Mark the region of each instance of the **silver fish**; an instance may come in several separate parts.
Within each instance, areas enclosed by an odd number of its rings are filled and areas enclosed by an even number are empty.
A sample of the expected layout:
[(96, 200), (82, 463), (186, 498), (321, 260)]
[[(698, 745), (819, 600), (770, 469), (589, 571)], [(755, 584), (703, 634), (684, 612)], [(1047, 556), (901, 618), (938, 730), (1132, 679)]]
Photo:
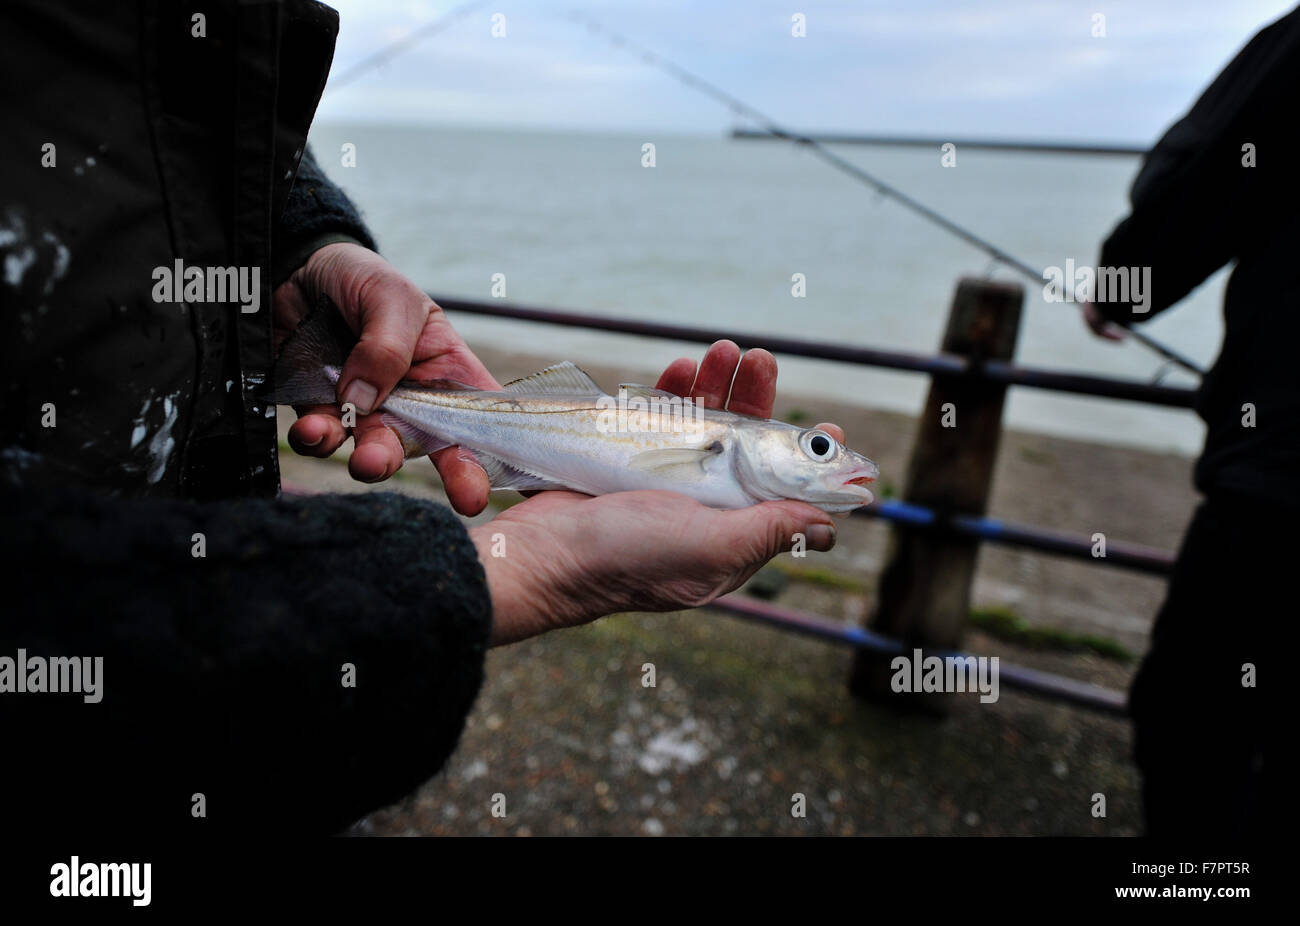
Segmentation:
[[(830, 513), (844, 513), (874, 500), (867, 486), (879, 476), (875, 463), (841, 444), (824, 431), (702, 407), (661, 390), (624, 383), (617, 397), (607, 394), (583, 371), (566, 361), (512, 382), (497, 391), (480, 390), (447, 380), (400, 383), (381, 406), (381, 420), (398, 434), (408, 457), (423, 455), (453, 444), (472, 451), (483, 465), (494, 490), (570, 489), (593, 495), (642, 489), (678, 491), (716, 509), (741, 508), (764, 500), (793, 499), (810, 503)], [(334, 403), (343, 361), (355, 338), (331, 306), (315, 311), (285, 343), (277, 363), (274, 402), (293, 405)]]

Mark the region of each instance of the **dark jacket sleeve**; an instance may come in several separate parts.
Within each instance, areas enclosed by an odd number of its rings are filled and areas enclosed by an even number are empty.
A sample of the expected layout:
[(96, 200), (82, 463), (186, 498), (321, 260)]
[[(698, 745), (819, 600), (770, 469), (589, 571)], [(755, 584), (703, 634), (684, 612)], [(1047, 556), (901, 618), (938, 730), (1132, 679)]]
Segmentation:
[[(0, 536), (0, 559), (10, 572), (0, 630), (0, 657), (102, 656), (99, 703), (75, 694), (0, 693), (0, 728), (11, 746), (0, 777), (7, 826), (26, 819), (34, 826), (92, 829), (177, 830), (197, 834), (240, 830), (329, 833), (407, 794), (434, 774), (453, 750), (481, 682), (491, 623), (490, 601), (481, 564), (464, 527), (447, 508), (388, 493), (231, 502), (210, 506), (170, 500), (120, 499), (70, 491), (1, 491), (7, 524)], [(193, 815), (202, 794), (207, 817)]]
[(375, 251), (377, 246), (358, 209), (341, 189), (327, 177), (308, 146), (304, 151), (281, 217), (274, 230), (272, 249), (274, 262), (272, 286), (277, 286), (303, 264), (312, 253), (327, 244), (339, 241), (354, 241)]
[[(1273, 236), (1283, 216), (1279, 198), (1265, 193), (1295, 186), (1288, 176), (1295, 142), (1294, 97), (1300, 85), (1300, 11), (1294, 11), (1258, 33), (1210, 85), (1190, 111), (1172, 126), (1150, 151), (1131, 189), (1132, 213), (1117, 226), (1102, 247), (1098, 267), (1151, 267), (1151, 302), (1146, 313), (1134, 312), (1131, 300), (1098, 302), (1102, 314), (1116, 321), (1141, 321), (1176, 303), (1219, 268)], [(1245, 166), (1246, 145), (1253, 146), (1255, 166)]]

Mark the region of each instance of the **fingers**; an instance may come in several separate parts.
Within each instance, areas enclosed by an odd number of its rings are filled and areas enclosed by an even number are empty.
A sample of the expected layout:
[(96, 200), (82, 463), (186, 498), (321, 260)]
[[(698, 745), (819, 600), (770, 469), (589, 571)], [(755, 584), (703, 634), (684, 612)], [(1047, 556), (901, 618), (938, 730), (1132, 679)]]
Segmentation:
[(291, 447), (301, 455), (323, 458), (330, 457), (346, 440), (349, 435), (340, 420), (338, 406), (315, 405), (296, 409), (300, 417), (288, 430), (288, 440)]
[(743, 414), (770, 417), (775, 395), (776, 361), (769, 352), (757, 348), (742, 355), (739, 347), (732, 341), (722, 340), (711, 345), (698, 367), (690, 358), (681, 358), (671, 363), (658, 380), (656, 387), (679, 395), (692, 397), (705, 407), (724, 408)]
[(830, 515), (808, 504), (792, 501), (773, 501), (723, 513), (736, 544), (760, 543), (759, 552), (764, 561), (791, 549), (802, 539), (804, 548), (822, 552), (830, 550), (835, 545), (836, 531)]
[(696, 378), (697, 367), (696, 362), (689, 358), (679, 358), (671, 363), (658, 380), (656, 388), (661, 389), (680, 396), (688, 396)]
[[(378, 415), (359, 417), (354, 432), (355, 446), (348, 463), (349, 473), (358, 481), (373, 483), (389, 478), (402, 467), (405, 454), (398, 435), (382, 423)], [(463, 515), (472, 516), (482, 512), (487, 504), (490, 487), (486, 473), (472, 455), (457, 447), (449, 447), (434, 453), (431, 458), (439, 473), (452, 506)], [(289, 444), (298, 452), (308, 456), (328, 457), (347, 439), (347, 432), (337, 416), (338, 408), (331, 406), (317, 406), (304, 411), (304, 416), (289, 429)]]
[[(364, 482), (376, 482), (391, 476), (401, 467), (404, 455), (400, 440), (391, 430), (384, 426), (377, 415), (358, 417), (352, 435), (355, 439), (355, 447), (349, 461), (349, 471), (354, 478)], [(288, 430), (289, 445), (299, 454), (321, 458), (330, 457), (347, 439), (350, 431), (342, 425), (339, 406), (317, 405), (297, 408), (301, 417)]]
[(431, 458), (439, 473), (450, 502), (455, 510), (466, 516), (477, 515), (486, 508), (489, 496), (490, 486), (487, 474), (470, 453), (458, 447), (447, 447), (432, 454)]
[[(351, 243), (334, 243), (318, 249), (303, 267), (302, 292), (329, 293), (359, 336), (339, 379), (338, 397), (341, 405), (352, 404), (358, 415), (353, 431), (355, 446), (349, 460), (349, 473), (361, 482), (378, 482), (399, 471), (405, 456), (401, 439), (374, 414), (397, 383), (406, 378), (453, 379), (486, 389), (500, 387), (427, 295), (374, 252)], [(472, 458), (451, 450), (433, 456), (453, 505), (461, 513), (476, 514), (485, 507), (489, 488), (485, 472)], [(290, 443), (298, 452), (319, 457), (329, 456), (346, 440), (347, 432), (340, 420), (341, 409), (332, 405), (298, 409), (302, 417), (290, 429)], [(294, 312), (306, 305), (297, 290), (281, 286), (276, 295), (286, 329)]]
[(822, 430), (831, 436), (841, 444), (845, 444), (845, 433), (841, 427), (835, 424), (823, 422), (816, 425), (816, 429)]
[(349, 356), (340, 379), (339, 401), (352, 403), (361, 415), (369, 414), (381, 404), (391, 389), (408, 374), (416, 347), (432, 309), (432, 302), (400, 274), (380, 269), (361, 288), (359, 300), (359, 340)]
[(378, 482), (391, 476), (401, 468), (405, 456), (400, 440), (394, 432), (382, 423), (378, 415), (358, 417), (353, 431), (355, 446), (348, 463), (349, 471), (353, 478), (366, 483)]
[(776, 391), (777, 367), (775, 358), (767, 351), (762, 349), (752, 349), (741, 357), (735, 375), (727, 408), (732, 412), (764, 418), (772, 417)]
[(733, 342), (728, 340), (714, 342), (706, 352), (689, 395), (705, 407), (714, 408), (724, 408), (731, 389), (732, 381), (741, 358), (740, 348)]
[[(672, 362), (659, 378), (656, 387), (678, 395), (691, 396), (707, 407), (725, 407), (734, 412), (768, 419), (773, 415), (778, 371), (776, 361), (772, 354), (760, 348), (752, 349), (741, 355), (739, 347), (733, 341), (717, 341), (710, 347), (698, 369), (690, 358), (680, 358)], [(843, 445), (846, 436), (838, 425), (824, 423), (819, 426)]]

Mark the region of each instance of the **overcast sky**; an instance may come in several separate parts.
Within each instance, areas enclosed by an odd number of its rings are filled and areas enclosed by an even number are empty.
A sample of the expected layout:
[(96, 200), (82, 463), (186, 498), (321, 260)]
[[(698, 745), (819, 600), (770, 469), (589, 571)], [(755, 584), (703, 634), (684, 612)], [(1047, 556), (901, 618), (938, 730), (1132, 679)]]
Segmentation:
[[(796, 129), (962, 136), (1002, 136), (1149, 143), (1181, 113), (1254, 32), (1294, 6), (1277, 0), (1001, 0), (884, 0), (880, 2), (824, 2), (753, 0), (501, 0), (476, 10), (378, 68), (325, 95), (319, 119), (620, 131), (651, 130), (717, 134), (735, 121), (725, 109), (566, 18), (578, 8)], [(342, 17), (334, 74), (459, 5), (442, 0), (333, 0)], [(791, 36), (793, 14), (806, 16), (806, 38)], [(492, 37), (493, 14), (504, 15), (506, 37)], [(1105, 37), (1092, 36), (1096, 13), (1105, 15)]]

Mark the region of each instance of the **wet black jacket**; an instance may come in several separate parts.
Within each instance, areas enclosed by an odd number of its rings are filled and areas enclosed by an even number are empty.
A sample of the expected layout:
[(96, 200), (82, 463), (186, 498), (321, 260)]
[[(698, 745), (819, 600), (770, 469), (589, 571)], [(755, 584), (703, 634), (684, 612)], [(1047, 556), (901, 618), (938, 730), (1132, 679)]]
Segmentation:
[[(1293, 162), (1300, 140), (1296, 111), (1300, 84), (1300, 8), (1258, 33), (1149, 153), (1131, 191), (1132, 211), (1103, 243), (1099, 267), (1151, 267), (1152, 302), (1148, 314), (1136, 314), (1127, 302), (1100, 303), (1099, 308), (1112, 319), (1140, 322), (1176, 303), (1219, 268), (1235, 260), (1224, 303), (1225, 336), (1219, 357), (1202, 384), (1196, 408), (1208, 425), (1205, 448), (1195, 470), (1200, 491), (1242, 494), (1300, 511), (1300, 318), (1300, 177)], [(1251, 153), (1256, 166), (1245, 166)]]
[[(103, 700), (7, 690), (0, 671), (0, 729), (10, 747), (0, 765), (0, 815), (8, 828), (28, 818), (42, 826), (119, 824), (200, 832), (281, 826), (326, 832), (399, 797), (435, 773), (452, 749), (479, 685), (491, 614), (483, 572), (463, 526), (447, 509), (390, 494), (279, 500), (274, 407), (268, 404), (272, 289), (321, 245), (338, 239), (372, 243), (355, 210), (306, 153), (306, 134), (328, 72), (339, 21), (332, 10), (314, 2), (30, 2), (0, 3), (0, 61), (5, 143), (0, 152), (0, 319), (4, 324), (0, 386), (0, 556), (6, 589), (0, 619), (0, 655), (103, 657)], [(179, 261), (188, 267), (257, 269), (260, 286), (247, 305), (157, 293), (158, 273)], [(201, 793), (207, 816), (194, 816)]]

